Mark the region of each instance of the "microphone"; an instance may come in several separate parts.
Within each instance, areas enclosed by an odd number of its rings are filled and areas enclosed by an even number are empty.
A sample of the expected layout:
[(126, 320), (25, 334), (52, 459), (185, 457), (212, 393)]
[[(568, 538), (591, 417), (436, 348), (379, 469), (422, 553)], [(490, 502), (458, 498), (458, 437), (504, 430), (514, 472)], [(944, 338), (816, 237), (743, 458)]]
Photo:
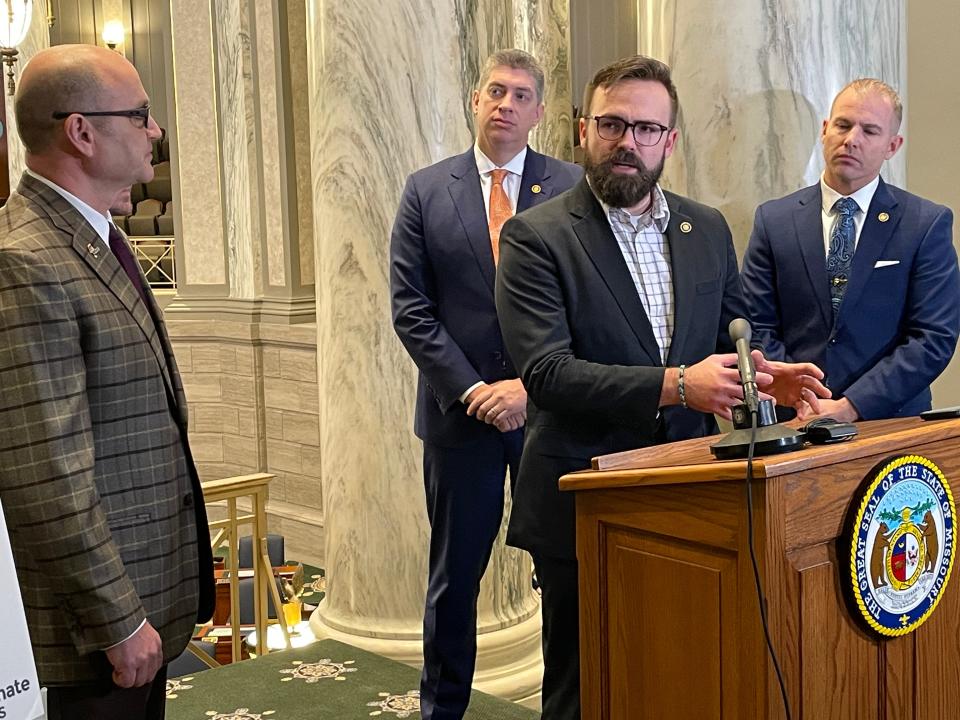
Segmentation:
[(730, 336), (736, 346), (738, 369), (744, 393), (744, 403), (750, 412), (758, 412), (759, 399), (756, 381), (755, 366), (751, 354), (750, 342), (752, 338), (752, 330), (749, 322), (742, 318), (736, 318), (730, 322), (728, 330)]
[[(711, 445), (711, 451), (716, 458), (722, 460), (747, 457), (752, 445), (759, 456), (798, 450), (804, 445), (804, 433), (777, 423), (773, 401), (769, 399), (760, 402), (755, 369), (750, 346), (753, 331), (747, 319), (737, 318), (730, 322), (728, 329), (729, 335), (736, 345), (738, 369), (745, 400), (731, 409), (734, 429), (718, 442)], [(752, 422), (755, 413), (756, 423)]]

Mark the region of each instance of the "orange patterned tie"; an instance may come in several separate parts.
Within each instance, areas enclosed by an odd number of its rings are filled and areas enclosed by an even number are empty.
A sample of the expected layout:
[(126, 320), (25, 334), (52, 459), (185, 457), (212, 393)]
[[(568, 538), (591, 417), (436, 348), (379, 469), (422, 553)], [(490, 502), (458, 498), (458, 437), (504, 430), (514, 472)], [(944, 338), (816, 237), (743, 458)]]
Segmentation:
[(503, 187), (503, 182), (508, 172), (504, 169), (496, 169), (491, 171), (492, 183), (489, 202), (489, 232), (495, 265), (499, 262), (499, 242), (502, 226), (513, 214), (510, 201)]

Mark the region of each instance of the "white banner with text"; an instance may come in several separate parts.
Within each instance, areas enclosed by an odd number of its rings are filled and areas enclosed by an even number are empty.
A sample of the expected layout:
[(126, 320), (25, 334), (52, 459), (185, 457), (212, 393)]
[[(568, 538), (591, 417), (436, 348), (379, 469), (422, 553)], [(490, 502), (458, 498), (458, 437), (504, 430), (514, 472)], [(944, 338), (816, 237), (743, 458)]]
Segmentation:
[(7, 529), (2, 509), (0, 505), (0, 616), (3, 620), (0, 624), (0, 711), (0, 720), (35, 720), (45, 716), (23, 607)]

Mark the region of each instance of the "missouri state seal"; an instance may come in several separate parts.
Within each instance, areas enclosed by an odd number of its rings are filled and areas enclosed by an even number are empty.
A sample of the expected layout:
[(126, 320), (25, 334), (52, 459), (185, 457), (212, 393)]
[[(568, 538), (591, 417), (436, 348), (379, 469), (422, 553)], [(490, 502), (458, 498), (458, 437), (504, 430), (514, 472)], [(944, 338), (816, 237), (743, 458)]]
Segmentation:
[(911, 632), (927, 620), (936, 607), (949, 581), (955, 554), (954, 524), (955, 504), (948, 482), (935, 463), (917, 454), (893, 458), (876, 467), (865, 480), (866, 487), (850, 530), (850, 563), (853, 598), (867, 625), (882, 636), (900, 636)]

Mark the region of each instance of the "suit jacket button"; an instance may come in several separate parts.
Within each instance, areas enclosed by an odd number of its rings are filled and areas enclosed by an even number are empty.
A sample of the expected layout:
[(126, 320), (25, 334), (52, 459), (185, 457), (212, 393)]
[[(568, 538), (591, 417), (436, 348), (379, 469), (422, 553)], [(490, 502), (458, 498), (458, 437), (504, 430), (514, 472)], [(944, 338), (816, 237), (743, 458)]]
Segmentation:
[(499, 360), (501, 360), (502, 356), (502, 353), (496, 350), (493, 354), (494, 359)]
[(193, 493), (187, 493), (183, 499), (183, 506), (188, 508), (193, 506)]

